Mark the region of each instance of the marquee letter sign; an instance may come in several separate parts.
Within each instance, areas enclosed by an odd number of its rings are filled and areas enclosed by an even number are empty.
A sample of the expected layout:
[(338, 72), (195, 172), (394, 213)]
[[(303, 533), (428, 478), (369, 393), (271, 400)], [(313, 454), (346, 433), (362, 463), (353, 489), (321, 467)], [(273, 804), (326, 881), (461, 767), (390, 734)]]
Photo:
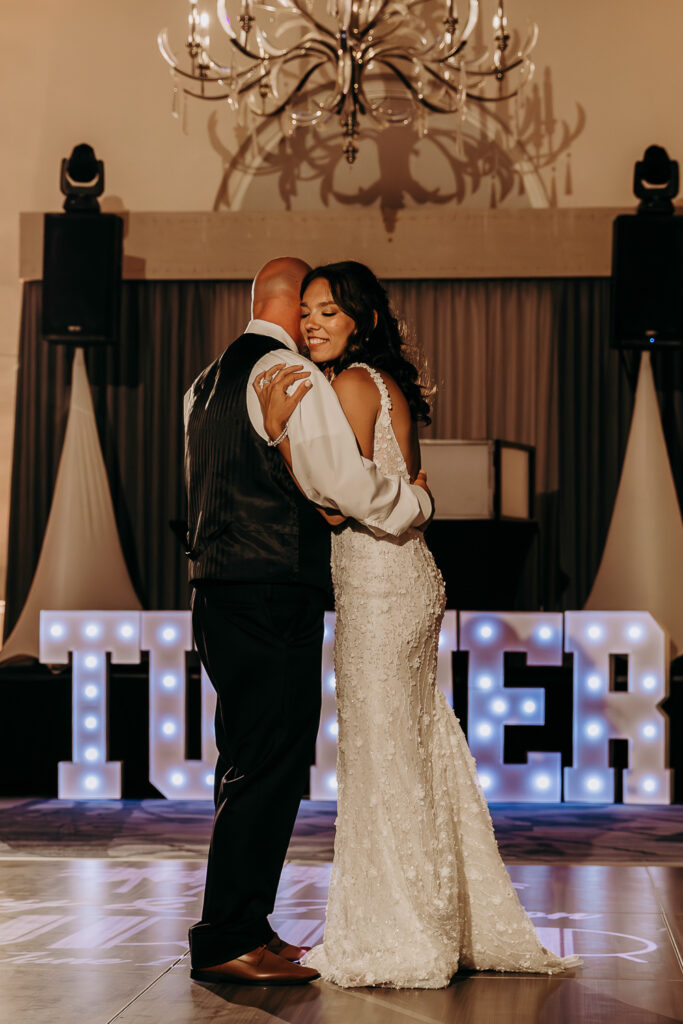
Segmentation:
[[(609, 768), (609, 740), (621, 738), (629, 741), (629, 768), (623, 773), (625, 803), (668, 803), (671, 797), (671, 772), (666, 768), (667, 720), (658, 707), (668, 691), (667, 636), (647, 612), (496, 613), (446, 611), (439, 642), (437, 684), (452, 703), (452, 651), (468, 651), (468, 742), (477, 762), (480, 782), (489, 801), (556, 802), (562, 799), (561, 761), (559, 752), (530, 752), (526, 764), (504, 764), (504, 726), (544, 724), (546, 691), (538, 687), (505, 687), (504, 660), (505, 652), (525, 653), (528, 666), (561, 666), (564, 650), (573, 656), (573, 764), (564, 769), (564, 800), (583, 802), (614, 802), (614, 769)], [(149, 779), (166, 798), (210, 799), (213, 793), (216, 750), (213, 729), (216, 696), (203, 668), (201, 680), (202, 760), (186, 758), (186, 655), (192, 648), (190, 612), (46, 611), (41, 613), (40, 658), (44, 664), (65, 664), (72, 653), (72, 761), (59, 763), (59, 797), (71, 799), (119, 799), (121, 795), (121, 764), (107, 760), (107, 654), (113, 663), (138, 663), (142, 649), (149, 651)], [(335, 616), (327, 613), (323, 647), (322, 716), (316, 749), (316, 764), (311, 770), (311, 798), (335, 799), (337, 732), (333, 654)], [(620, 692), (613, 687), (611, 666), (614, 655), (628, 658), (628, 689)]]
[(58, 763), (58, 794), (60, 798), (77, 799), (119, 799), (121, 795), (121, 763), (107, 761), (107, 651), (113, 663), (138, 663), (140, 659), (140, 613), (109, 612), (42, 612), (40, 626), (40, 653), (42, 663), (57, 664), (68, 662), (70, 651), (73, 655), (72, 668), (72, 761)]
[(539, 725), (545, 722), (545, 690), (538, 688), (504, 688), (504, 652), (524, 652), (529, 665), (562, 665), (562, 615), (558, 613), (460, 613), (460, 649), (469, 651), (468, 693), (468, 743), (477, 763), (480, 784), (490, 802), (558, 802), (561, 798), (561, 758), (559, 753), (528, 753), (527, 764), (503, 764), (504, 725)]
[(203, 668), (201, 680), (202, 724), (202, 760), (186, 760), (185, 755), (186, 685), (185, 654), (192, 650), (191, 615), (187, 612), (151, 612), (142, 614), (142, 649), (149, 651), (149, 683), (150, 703), (149, 726), (149, 780), (166, 798), (200, 799), (213, 797), (214, 773), (217, 756), (213, 726), (216, 699), (214, 690)]
[(214, 736), (215, 691), (202, 669), (202, 761), (185, 760), (185, 707), (186, 687), (185, 652), (192, 650), (190, 612), (45, 612), (41, 613), (40, 661), (49, 664), (65, 663), (73, 651), (72, 692), (73, 721), (72, 762), (59, 763), (58, 796), (66, 799), (121, 798), (121, 764), (107, 761), (107, 653), (111, 654), (112, 663), (139, 663), (141, 650), (149, 650), (149, 778), (163, 796), (170, 798), (197, 799), (212, 798), (217, 753)]
[[(629, 767), (623, 774), (623, 803), (669, 803), (671, 798), (671, 772), (665, 768), (667, 721), (657, 706), (665, 696), (668, 677), (666, 658), (666, 635), (648, 612), (567, 612), (565, 616), (565, 647), (573, 654), (574, 674), (574, 713), (573, 766), (564, 770), (566, 800), (604, 803), (614, 801), (614, 770), (608, 766), (609, 739), (623, 738), (629, 740)], [(628, 657), (628, 691), (614, 691), (610, 658), (613, 653)]]

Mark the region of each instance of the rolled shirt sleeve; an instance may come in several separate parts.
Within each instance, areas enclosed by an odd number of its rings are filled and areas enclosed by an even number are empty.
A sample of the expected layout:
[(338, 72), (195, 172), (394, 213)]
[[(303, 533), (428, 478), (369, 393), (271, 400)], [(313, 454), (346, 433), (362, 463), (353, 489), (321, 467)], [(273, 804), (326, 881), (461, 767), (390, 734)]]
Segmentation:
[(289, 420), (288, 429), (294, 475), (307, 497), (313, 502), (326, 508), (334, 508), (344, 515), (356, 520), (376, 532), (398, 536), (411, 526), (420, 526), (430, 517), (432, 510), (430, 497), (423, 488), (411, 485), (397, 475), (385, 476), (373, 462), (362, 456), (352, 429), (330, 384), (315, 364), (288, 349), (278, 349), (266, 355), (254, 365), (247, 388), (247, 408), (252, 425), (263, 439), (267, 440), (259, 402), (252, 385), (257, 375), (277, 363), (302, 364), (311, 374), (312, 386)]

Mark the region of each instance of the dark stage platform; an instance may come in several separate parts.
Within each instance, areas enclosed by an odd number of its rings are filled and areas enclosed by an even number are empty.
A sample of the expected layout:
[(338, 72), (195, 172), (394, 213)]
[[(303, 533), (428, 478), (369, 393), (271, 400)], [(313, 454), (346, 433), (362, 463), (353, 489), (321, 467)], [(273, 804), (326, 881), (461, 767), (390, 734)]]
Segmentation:
[[(288, 990), (196, 984), (189, 980), (186, 927), (199, 916), (211, 812), (208, 804), (159, 801), (70, 804), (56, 801), (6, 800), (0, 804), (0, 985), (2, 989), (0, 1020), (30, 1024), (196, 1024), (208, 1022), (231, 1024), (399, 1024), (456, 1021), (460, 1024), (612, 1024), (662, 1024), (683, 1018), (683, 808), (501, 806), (492, 809), (500, 844), (513, 881), (546, 946), (562, 954), (579, 953), (584, 965), (562, 976), (457, 975), (448, 989), (439, 991), (343, 990), (324, 982)], [(321, 940), (328, 879), (335, 805), (303, 803), (281, 884), (273, 924), (289, 940), (308, 944)]]

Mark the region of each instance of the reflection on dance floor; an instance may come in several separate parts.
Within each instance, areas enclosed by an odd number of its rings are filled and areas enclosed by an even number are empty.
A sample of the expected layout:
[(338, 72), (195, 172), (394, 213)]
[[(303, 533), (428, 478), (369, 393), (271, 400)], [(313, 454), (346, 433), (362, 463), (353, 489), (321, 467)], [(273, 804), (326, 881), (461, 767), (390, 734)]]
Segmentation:
[[(44, 848), (39, 856), (26, 853), (0, 859), (0, 974), (2, 1021), (53, 1024), (196, 1024), (215, 1021), (236, 1024), (371, 1024), (456, 1021), (460, 1024), (512, 1024), (516, 1022), (649, 1024), (680, 1021), (683, 1016), (683, 865), (512, 864), (508, 871), (545, 945), (561, 955), (579, 953), (584, 966), (560, 976), (458, 975), (448, 989), (438, 991), (342, 990), (324, 982), (288, 989), (212, 986), (190, 982), (186, 935), (188, 925), (199, 917), (205, 866), (203, 858), (83, 857), (47, 856)], [(273, 922), (279, 933), (295, 943), (313, 944), (321, 939), (331, 864), (312, 860), (286, 863)]]

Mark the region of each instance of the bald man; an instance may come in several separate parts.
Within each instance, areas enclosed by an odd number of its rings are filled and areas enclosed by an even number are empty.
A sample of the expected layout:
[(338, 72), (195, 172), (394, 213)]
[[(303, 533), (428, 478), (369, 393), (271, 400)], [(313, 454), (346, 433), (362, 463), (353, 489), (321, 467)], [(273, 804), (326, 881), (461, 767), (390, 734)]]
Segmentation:
[[(198, 652), (217, 693), (215, 813), (201, 920), (189, 930), (193, 979), (206, 981), (274, 985), (308, 983), (319, 974), (297, 962), (307, 949), (281, 940), (269, 925), (281, 872), (314, 751), (320, 713), (323, 615), (331, 594), (328, 518), (315, 505), (337, 509), (379, 532), (397, 534), (428, 519), (432, 505), (426, 492), (395, 477), (384, 477), (373, 463), (363, 458), (332, 388), (317, 368), (300, 354), (300, 286), (309, 266), (296, 258), (281, 258), (268, 262), (255, 277), (252, 293), (252, 318), (245, 331), (194, 382), (185, 399), (188, 535), (194, 635)], [(265, 431), (259, 403), (252, 386), (255, 376), (282, 362), (311, 371), (309, 390), (288, 427), (299, 488)]]

